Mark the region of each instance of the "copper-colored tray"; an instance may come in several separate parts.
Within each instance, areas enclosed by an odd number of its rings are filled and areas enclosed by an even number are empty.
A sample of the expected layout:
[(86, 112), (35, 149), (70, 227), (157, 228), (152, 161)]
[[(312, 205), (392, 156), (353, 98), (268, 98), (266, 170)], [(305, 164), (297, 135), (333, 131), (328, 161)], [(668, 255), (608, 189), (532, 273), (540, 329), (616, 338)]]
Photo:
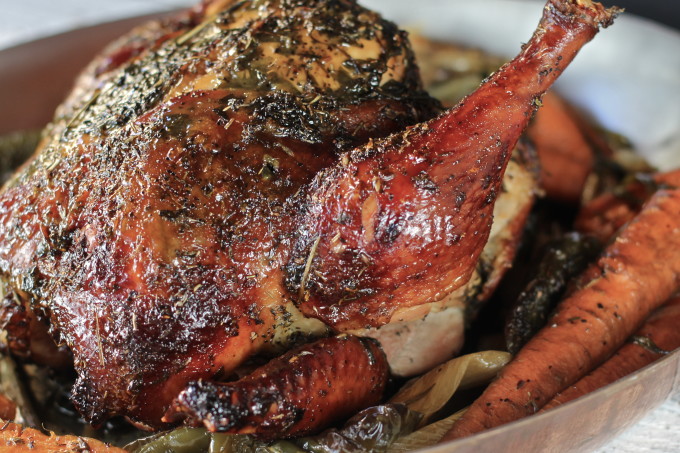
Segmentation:
[[(676, 351), (654, 364), (594, 393), (544, 414), (532, 417), (464, 439), (423, 450), (430, 453), (441, 452), (583, 452), (599, 447), (633, 424), (680, 389), (680, 351)], [(15, 130), (41, 127), (50, 119), (54, 109), (72, 85), (74, 77), (99, 49), (119, 35), (148, 17), (139, 17), (86, 28), (79, 29), (5, 50), (0, 51), (0, 134)], [(369, 4), (386, 2), (367, 1)]]

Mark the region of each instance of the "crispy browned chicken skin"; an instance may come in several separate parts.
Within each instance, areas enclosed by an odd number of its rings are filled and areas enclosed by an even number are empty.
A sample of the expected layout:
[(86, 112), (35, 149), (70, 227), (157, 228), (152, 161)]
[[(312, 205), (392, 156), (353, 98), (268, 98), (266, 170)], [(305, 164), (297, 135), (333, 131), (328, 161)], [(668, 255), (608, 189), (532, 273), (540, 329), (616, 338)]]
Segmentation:
[[(7, 299), (34, 310), (72, 354), (78, 377), (73, 401), (87, 419), (96, 423), (119, 413), (142, 425), (160, 426), (163, 414), (180, 394), (167, 420), (183, 414), (214, 429), (231, 429), (239, 424), (217, 417), (250, 388), (248, 377), (239, 391), (198, 381), (230, 377), (239, 365), (256, 353), (272, 353), (313, 336), (385, 324), (397, 309), (437, 300), (467, 282), (490, 232), (494, 203), (508, 159), (539, 98), (585, 42), (571, 34), (573, 0), (556, 1), (550, 20), (563, 21), (561, 32), (547, 35), (539, 31), (519, 56), (453, 111), (382, 141), (381, 137), (437, 115), (439, 105), (423, 92), (405, 35), (389, 22), (347, 0), (215, 0), (169, 22), (143, 28), (122, 39), (90, 66), (56, 116), (39, 151), (0, 193), (0, 265)], [(305, 359), (306, 369), (325, 365), (343, 344), (353, 345), (357, 362), (369, 364), (375, 379), (359, 380), (348, 392), (381, 390), (387, 375), (384, 355), (373, 344), (351, 340), (322, 340), (318, 360)], [(287, 427), (274, 426), (283, 436), (311, 430), (302, 397)], [(240, 414), (241, 418), (275, 414), (290, 401), (277, 401)], [(342, 379), (346, 371), (329, 368), (326, 380)], [(321, 382), (311, 383), (306, 391), (325, 397)], [(326, 407), (325, 423), (338, 414)], [(262, 369), (265, 375), (280, 366), (278, 362)], [(351, 407), (376, 400), (372, 396)], [(206, 409), (205, 400), (217, 400)]]
[(211, 2), (177, 19), (137, 30), (111, 47), (84, 74), (48, 131), (49, 137), (36, 155), (3, 191), (0, 200), (0, 265), (8, 295), (44, 313), (59, 339), (71, 349), (79, 379), (74, 390), (74, 402), (86, 417), (96, 423), (116, 413), (156, 426), (169, 404), (190, 380), (228, 374), (257, 350), (326, 333), (321, 322), (301, 321), (284, 284), (302, 200), (294, 201), (297, 193), (344, 151), (433, 116), (438, 105), (423, 92), (404, 32), (350, 1), (278, 1)]

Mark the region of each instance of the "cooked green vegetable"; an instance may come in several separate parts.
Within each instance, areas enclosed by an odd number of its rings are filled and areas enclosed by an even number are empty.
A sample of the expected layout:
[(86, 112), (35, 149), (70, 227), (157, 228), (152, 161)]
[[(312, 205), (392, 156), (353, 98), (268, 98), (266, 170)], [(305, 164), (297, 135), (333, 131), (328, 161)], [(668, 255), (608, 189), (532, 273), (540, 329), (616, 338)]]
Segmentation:
[(301, 448), (288, 441), (279, 441), (269, 444), (262, 442), (251, 436), (246, 435), (212, 434), (212, 439), (207, 453), (306, 453)]
[(509, 351), (514, 354), (545, 324), (549, 314), (562, 297), (570, 280), (584, 270), (588, 264), (596, 257), (601, 249), (601, 244), (594, 238), (576, 233), (570, 233), (547, 244), (546, 248), (534, 278), (519, 296), (506, 324), (505, 331), (506, 344)]
[(211, 433), (201, 428), (179, 428), (170, 432), (134, 442), (125, 447), (133, 453), (164, 453), (168, 452), (187, 453), (308, 453), (355, 452), (367, 451), (384, 452), (398, 437), (411, 433), (418, 425), (422, 417), (419, 413), (408, 409), (404, 404), (389, 404), (369, 408), (352, 417), (342, 428), (328, 430), (316, 436), (297, 439), (293, 441), (279, 441), (268, 443), (259, 440), (253, 436)]
[(418, 425), (422, 417), (419, 413), (409, 410), (405, 405), (395, 404), (388, 404), (367, 409), (352, 417), (342, 429), (332, 429), (314, 437), (300, 439), (296, 442), (304, 451), (315, 453), (350, 452), (361, 452), (365, 451), (378, 452), (385, 452), (390, 445), (399, 437), (411, 433)]
[(201, 428), (179, 428), (159, 436), (152, 436), (147, 443), (143, 440), (134, 442), (124, 447), (129, 451), (136, 453), (193, 453), (206, 452), (210, 446), (211, 442), (211, 435), (205, 430)]
[[(423, 411), (425, 421), (429, 420), (447, 404), (455, 392), (485, 385), (496, 376), (501, 369), (512, 359), (510, 353), (499, 351), (486, 351), (467, 355), (454, 359), (407, 384), (391, 400), (407, 403), (410, 409)], [(401, 437), (388, 448), (386, 453), (404, 453), (431, 446), (439, 442), (453, 424), (466, 411), (463, 409), (441, 420), (431, 423), (412, 433)]]
[(466, 409), (463, 409), (448, 417), (426, 426), (408, 435), (401, 437), (388, 448), (387, 453), (404, 453), (411, 452), (415, 450), (428, 447), (438, 443), (445, 434), (453, 425), (455, 421), (463, 415)]
[(489, 382), (509, 361), (511, 357), (507, 352), (495, 351), (483, 351), (456, 358), (407, 383), (390, 401), (394, 403), (402, 403), (407, 405), (410, 409), (423, 414), (423, 424), (431, 420), (434, 415), (447, 404), (456, 391), (483, 385)]

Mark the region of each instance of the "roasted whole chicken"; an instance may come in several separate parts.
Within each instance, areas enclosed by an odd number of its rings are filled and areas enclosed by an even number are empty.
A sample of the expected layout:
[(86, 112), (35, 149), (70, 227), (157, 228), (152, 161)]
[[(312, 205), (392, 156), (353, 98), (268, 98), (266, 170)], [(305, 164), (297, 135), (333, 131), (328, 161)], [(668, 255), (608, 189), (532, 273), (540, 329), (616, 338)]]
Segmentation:
[[(37, 152), (0, 192), (0, 268), (3, 291), (2, 315), (12, 353), (50, 366), (74, 366), (78, 376), (72, 400), (85, 418), (95, 424), (121, 414), (142, 428), (158, 428), (179, 421), (215, 430), (281, 437), (307, 433), (380, 400), (391, 366), (381, 347), (381, 328), (459, 304), (479, 273), (479, 260), (491, 231), (495, 201), (504, 189), (502, 178), (518, 139), (547, 89), (586, 42), (610, 20), (600, 5), (584, 0), (549, 0), (538, 30), (519, 55), (452, 110), (446, 112), (424, 91), (405, 32), (350, 0), (209, 0), (176, 18), (141, 27), (112, 45), (87, 68), (47, 129)], [(520, 189), (523, 199), (512, 203), (517, 214), (503, 225), (518, 233), (532, 196), (530, 183)], [(261, 357), (276, 357), (252, 372)], [(494, 257), (513, 253), (502, 247)]]

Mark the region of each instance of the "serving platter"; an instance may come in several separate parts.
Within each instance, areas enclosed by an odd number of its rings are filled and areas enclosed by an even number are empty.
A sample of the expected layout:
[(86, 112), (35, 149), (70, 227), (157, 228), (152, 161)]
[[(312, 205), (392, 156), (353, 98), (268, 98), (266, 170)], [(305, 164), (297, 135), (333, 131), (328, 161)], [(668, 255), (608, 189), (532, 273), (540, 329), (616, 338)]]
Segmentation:
[[(622, 17), (582, 52), (557, 85), (560, 93), (602, 125), (629, 137), (639, 151), (660, 168), (680, 167), (680, 52), (680, 34), (650, 22), (631, 17)], [(654, 364), (616, 383), (555, 410), (498, 428), (473, 437), (423, 450), (427, 452), (518, 451), (590, 451), (603, 445), (680, 390), (680, 351), (676, 351)], [(0, 133), (41, 127), (49, 120), (54, 109), (68, 90), (76, 73), (104, 44), (149, 17), (144, 16), (83, 28), (0, 51)], [(363, 3), (397, 22), (417, 29), (426, 36), (478, 46), (497, 54), (511, 56), (528, 37), (538, 21), (542, 2), (525, 0), (479, 0), (475, 2), (457, 1), (421, 0), (415, 9), (412, 1), (392, 0), (365, 0)]]

